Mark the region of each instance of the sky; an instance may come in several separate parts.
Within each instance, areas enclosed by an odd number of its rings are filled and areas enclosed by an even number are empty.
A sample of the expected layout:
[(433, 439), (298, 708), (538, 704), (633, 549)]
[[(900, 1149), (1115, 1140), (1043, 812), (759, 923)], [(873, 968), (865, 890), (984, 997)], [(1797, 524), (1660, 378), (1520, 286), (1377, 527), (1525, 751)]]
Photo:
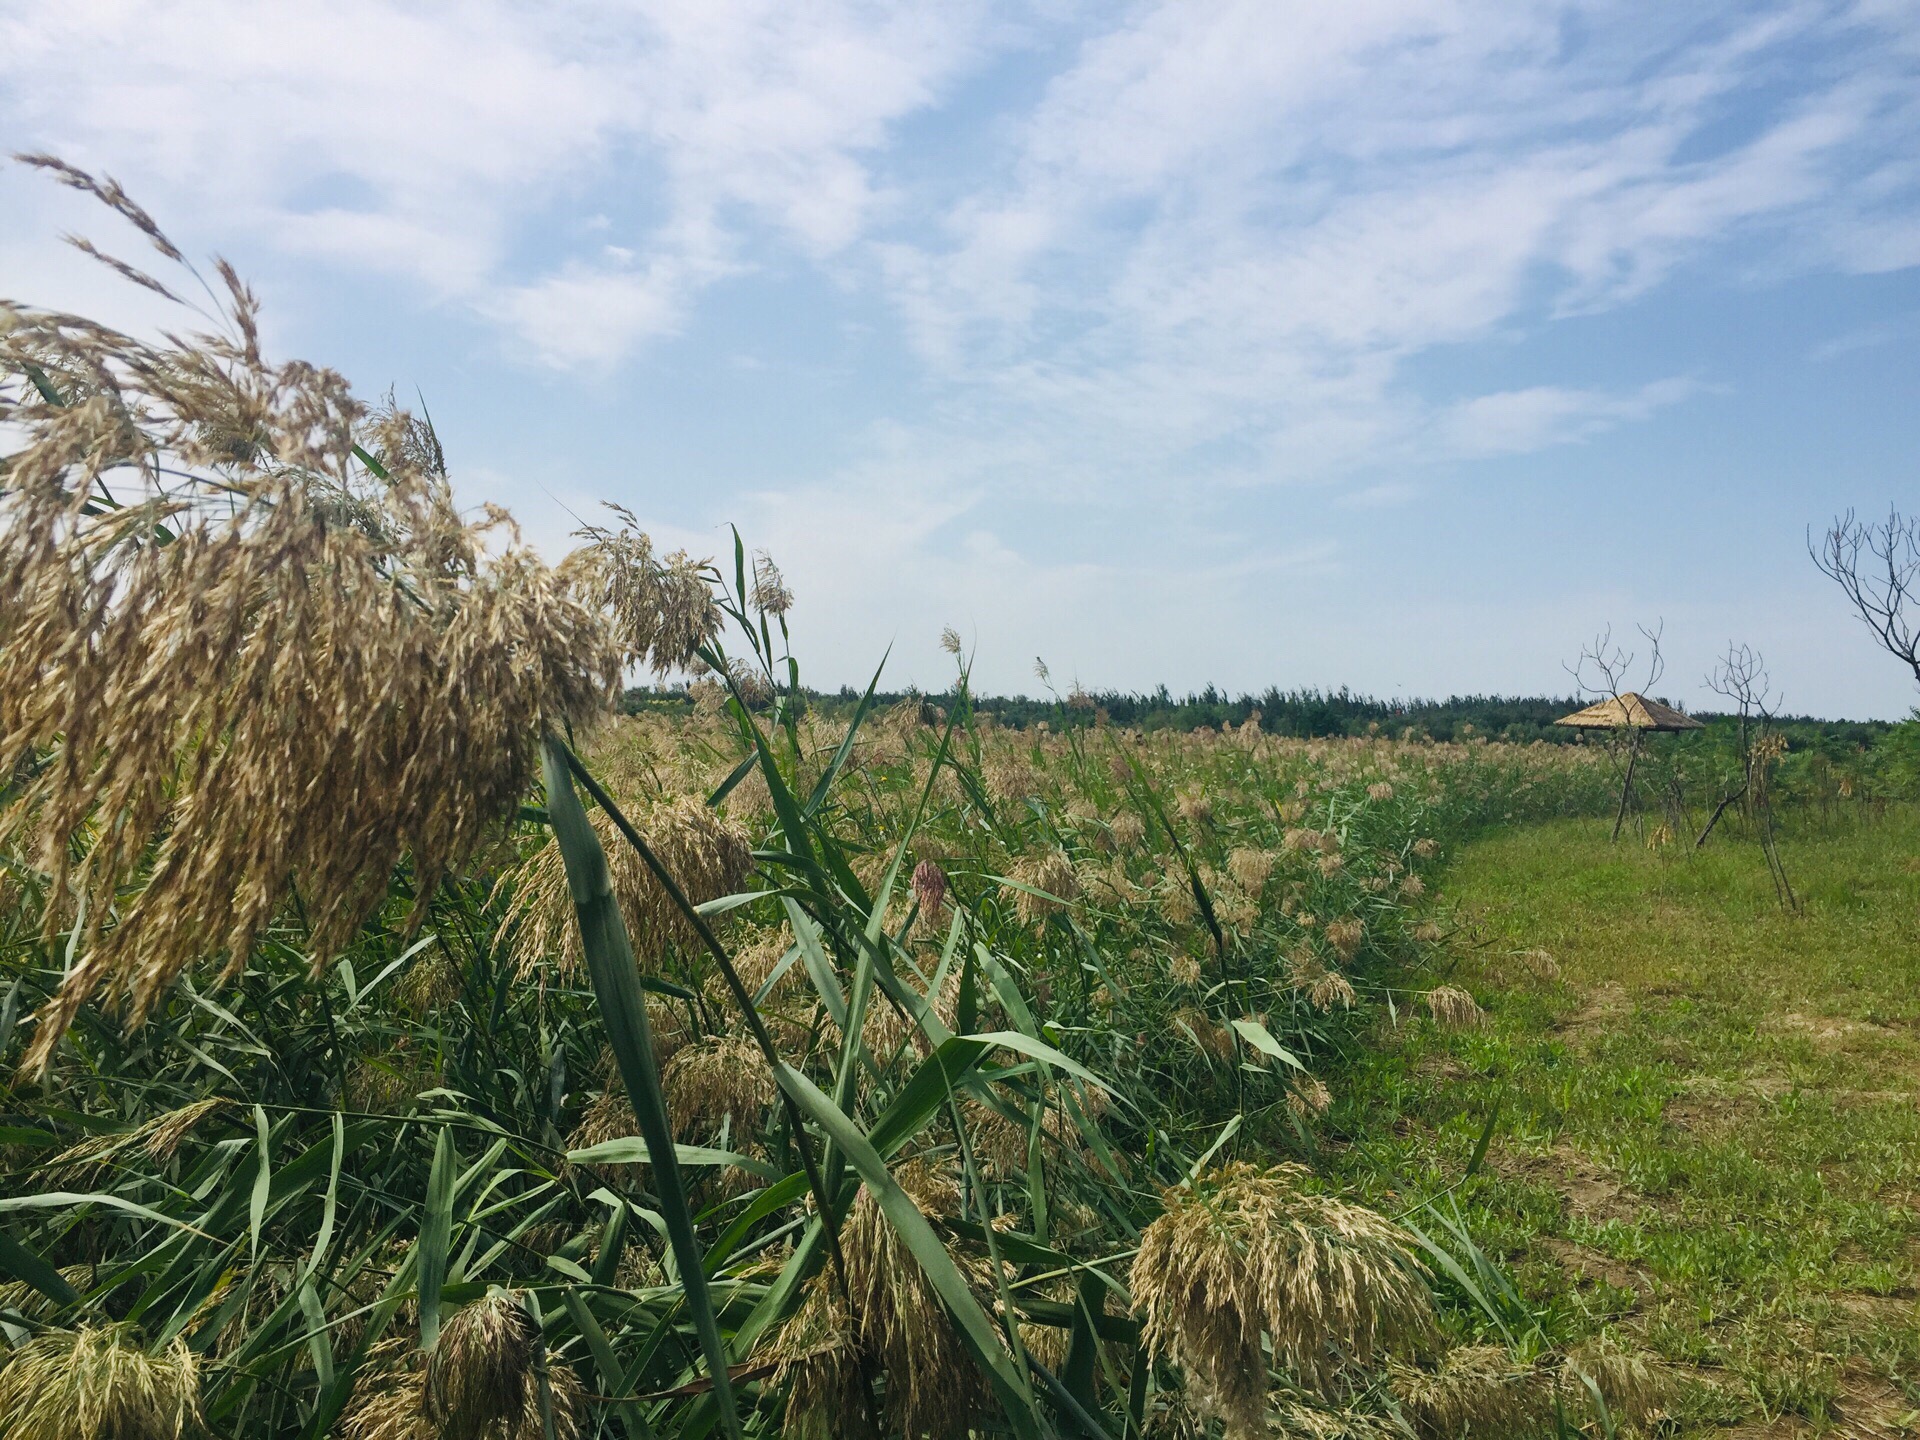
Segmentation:
[[(229, 256), (264, 298), (269, 345), (428, 408), (465, 501), (502, 503), (555, 556), (603, 501), (629, 506), (664, 545), (725, 557), (734, 525), (785, 570), (805, 680), (863, 684), (885, 653), (891, 686), (946, 684), (941, 627), (962, 633), (983, 689), (1033, 691), (1038, 656), (1062, 689), (1345, 687), (1383, 696), (1569, 692), (1565, 666), (1599, 630), (1663, 622), (1669, 698), (1705, 706), (1704, 677), (1730, 641), (1758, 647), (1788, 712), (1898, 718), (1920, 695), (1807, 559), (1807, 537), (1841, 511), (1920, 506), (1920, 4), (1390, 0), (892, 5), (661, 0), (566, 4), (67, 0), (0, 11), (0, 152), (46, 150), (119, 179), (190, 254)], [(183, 322), (59, 243), (67, 231), (137, 254), (109, 217), (19, 165), (0, 166), (0, 294), (136, 328)]]

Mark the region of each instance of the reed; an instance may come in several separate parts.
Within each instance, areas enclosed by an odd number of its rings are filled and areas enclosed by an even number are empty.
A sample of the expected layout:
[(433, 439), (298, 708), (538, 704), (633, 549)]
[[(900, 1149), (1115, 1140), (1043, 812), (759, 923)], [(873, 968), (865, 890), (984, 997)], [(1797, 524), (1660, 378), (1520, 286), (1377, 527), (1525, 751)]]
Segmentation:
[[(1291, 1410), (1387, 1424), (1393, 1386), (1450, 1416), (1445, 1365), (1413, 1239), (1387, 1219), (1321, 1191), (1300, 1164), (1341, 1105), (1315, 1071), (1384, 1012), (1429, 923), (1417, 879), (1446, 836), (1492, 807), (1588, 784), (1576, 752), (1390, 740), (1288, 742), (1259, 732), (1121, 733), (1083, 706), (1059, 730), (1009, 731), (974, 713), (961, 647), (947, 694), (829, 722), (808, 710), (791, 646), (795, 599), (771, 558), (661, 556), (624, 512), (557, 565), (520, 546), (505, 514), (459, 512), (439, 439), (421, 419), (361, 404), (339, 376), (262, 356), (253, 295), (219, 265), (213, 333), (153, 342), (22, 304), (0, 314), (0, 772), (0, 1051), (9, 1063), (0, 1165), (0, 1413), (20, 1435), (62, 1440), (96, 1399), (140, 1436), (564, 1437), (589, 1433), (1137, 1434), (1155, 1416), (1210, 1414), (1248, 1432)], [(686, 718), (615, 715), (616, 682), (633, 667), (700, 671), (704, 703)], [(37, 161), (106, 204), (185, 279), (115, 267), (162, 294), (199, 284), (161, 230), (110, 182)], [(1436, 1020), (1467, 1013), (1439, 989), (1428, 998)]]

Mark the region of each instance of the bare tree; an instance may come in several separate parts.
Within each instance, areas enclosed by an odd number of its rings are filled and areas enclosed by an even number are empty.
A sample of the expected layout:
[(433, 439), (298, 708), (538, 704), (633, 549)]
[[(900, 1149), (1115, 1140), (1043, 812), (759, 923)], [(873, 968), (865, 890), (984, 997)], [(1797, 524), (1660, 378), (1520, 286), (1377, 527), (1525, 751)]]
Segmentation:
[(1753, 758), (1750, 733), (1757, 716), (1764, 725), (1773, 698), (1763, 656), (1748, 645), (1730, 642), (1727, 651), (1704, 681), (1707, 687), (1732, 703), (1737, 717), (1736, 757), (1739, 769), (1737, 783), (1729, 785), (1696, 841), (1696, 849), (1702, 848), (1725, 812), (1751, 791)]
[[(1615, 645), (1610, 624), (1591, 644), (1584, 646), (1575, 662), (1564, 665), (1583, 697), (1590, 694), (1602, 700), (1619, 700), (1623, 692), (1622, 685), (1631, 673), (1637, 656)], [(1632, 726), (1624, 730), (1625, 767), (1620, 798), (1611, 838), (1616, 843), (1633, 795), (1633, 783), (1645, 732)], [(1663, 619), (1650, 629), (1642, 624), (1636, 627), (1650, 647), (1642, 690), (1651, 690), (1664, 673), (1665, 665), (1661, 644), (1664, 627)], [(1609, 754), (1619, 761), (1622, 742), (1609, 734)]]
[(1785, 740), (1773, 727), (1775, 697), (1762, 654), (1748, 645), (1731, 643), (1704, 683), (1732, 703), (1737, 719), (1738, 784), (1731, 784), (1696, 841), (1696, 849), (1702, 847), (1725, 812), (1739, 803), (1752, 821), (1780, 902), (1787, 909), (1798, 910), (1797, 898), (1788, 879), (1777, 846), (1769, 783), (1772, 764), (1785, 752)]
[(1909, 668), (1920, 684), (1920, 514), (1904, 516), (1894, 507), (1884, 522), (1870, 524), (1857, 519), (1853, 510), (1836, 519), (1817, 544), (1809, 531), (1809, 553), (1820, 570), (1840, 585), (1858, 614), (1874, 633), (1879, 643)]

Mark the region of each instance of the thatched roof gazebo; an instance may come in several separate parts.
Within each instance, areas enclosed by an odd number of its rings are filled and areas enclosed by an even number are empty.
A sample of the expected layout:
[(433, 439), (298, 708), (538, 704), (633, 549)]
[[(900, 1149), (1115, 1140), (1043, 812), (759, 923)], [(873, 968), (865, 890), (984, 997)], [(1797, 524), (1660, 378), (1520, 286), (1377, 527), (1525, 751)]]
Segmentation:
[(1642, 734), (1658, 732), (1675, 732), (1705, 729), (1703, 723), (1671, 707), (1633, 692), (1626, 692), (1556, 720), (1554, 725), (1586, 730), (1631, 731), (1631, 742), (1612, 838), (1617, 841), (1629, 803)]
[(1635, 692), (1628, 692), (1583, 709), (1553, 722), (1557, 726), (1587, 729), (1626, 729), (1657, 732), (1674, 732), (1706, 728), (1703, 723), (1656, 700), (1651, 700)]

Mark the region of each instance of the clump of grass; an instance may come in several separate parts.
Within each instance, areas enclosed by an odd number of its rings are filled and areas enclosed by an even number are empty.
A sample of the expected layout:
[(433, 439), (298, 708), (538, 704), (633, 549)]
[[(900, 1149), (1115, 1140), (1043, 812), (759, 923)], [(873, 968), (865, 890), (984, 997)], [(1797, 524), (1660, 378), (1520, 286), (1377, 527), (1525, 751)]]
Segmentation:
[[(58, 1058), (59, 1093), (6, 1088), (5, 1179), (44, 1191), (50, 1154), (102, 1193), (46, 1198), (18, 1222), (36, 1323), (87, 1324), (138, 1311), (151, 1334), (191, 1333), (209, 1413), (273, 1440), (330, 1429), (356, 1440), (529, 1440), (597, 1420), (664, 1435), (798, 1429), (946, 1435), (990, 1425), (1043, 1434), (1053, 1403), (1022, 1351), (1117, 1432), (1137, 1374), (1165, 1413), (1182, 1369), (1207, 1407), (1244, 1431), (1266, 1405), (1298, 1425), (1376, 1431), (1384, 1360), (1423, 1335), (1431, 1296), (1394, 1226), (1247, 1155), (1312, 1154), (1330, 1092), (1304, 1070), (1362, 1037), (1388, 962), (1416, 946), (1415, 835), (1582, 779), (1577, 756), (1391, 741), (1293, 742), (1260, 731), (1129, 734), (1069, 696), (1058, 728), (1004, 729), (973, 713), (963, 656), (951, 693), (834, 721), (810, 710), (788, 647), (792, 596), (772, 563), (738, 546), (732, 579), (683, 555), (662, 557), (625, 514), (556, 567), (519, 548), (504, 516), (458, 514), (430, 426), (359, 405), (336, 377), (259, 358), (250, 295), (228, 278), (227, 339), (145, 346), (93, 325), (15, 308), (0, 359), (0, 418), (27, 440), (0, 500), (0, 602), (0, 677), (41, 688), (0, 688), (0, 868), (23, 897), (0, 917), (0, 1045)], [(697, 662), (695, 713), (598, 720), (622, 667)], [(1089, 1269), (1146, 1315), (1148, 1342), (1075, 1322)], [(674, 1141), (718, 1144), (753, 1159), (689, 1188)], [(642, 1134), (646, 1167), (578, 1158), (593, 1143)], [(218, 997), (197, 986), (202, 953), (235, 978)], [(598, 1375), (595, 1417), (574, 1366)], [(1222, 1166), (1188, 1184), (1212, 1144)]]

